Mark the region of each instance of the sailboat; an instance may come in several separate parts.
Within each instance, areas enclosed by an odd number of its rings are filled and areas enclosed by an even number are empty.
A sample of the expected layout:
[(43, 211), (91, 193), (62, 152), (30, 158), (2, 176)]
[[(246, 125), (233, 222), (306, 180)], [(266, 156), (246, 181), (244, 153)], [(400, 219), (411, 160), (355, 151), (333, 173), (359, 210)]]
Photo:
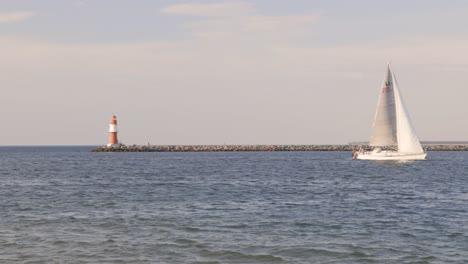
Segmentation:
[[(369, 145), (375, 148), (371, 151), (361, 151), (356, 154), (355, 158), (363, 160), (424, 160), (427, 154), (424, 151), (417, 137), (401, 95), (395, 76), (391, 68), (390, 64), (388, 64), (387, 71), (384, 78), (378, 102), (376, 113), (374, 119), (372, 134)], [(382, 150), (381, 147), (390, 146), (397, 145), (397, 151)]]

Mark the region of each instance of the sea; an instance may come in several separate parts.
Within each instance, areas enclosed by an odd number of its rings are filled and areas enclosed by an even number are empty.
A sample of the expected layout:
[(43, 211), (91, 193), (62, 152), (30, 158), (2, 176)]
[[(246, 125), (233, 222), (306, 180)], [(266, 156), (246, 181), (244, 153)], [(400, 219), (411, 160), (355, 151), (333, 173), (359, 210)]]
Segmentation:
[(0, 147), (0, 263), (191, 263), (195, 264), (244, 263), (468, 263), (468, 152), (429, 152), (426, 161), (404, 162), (377, 162), (352, 160), (349, 152), (239, 152), (191, 153), (92, 153), (93, 146), (43, 147)]

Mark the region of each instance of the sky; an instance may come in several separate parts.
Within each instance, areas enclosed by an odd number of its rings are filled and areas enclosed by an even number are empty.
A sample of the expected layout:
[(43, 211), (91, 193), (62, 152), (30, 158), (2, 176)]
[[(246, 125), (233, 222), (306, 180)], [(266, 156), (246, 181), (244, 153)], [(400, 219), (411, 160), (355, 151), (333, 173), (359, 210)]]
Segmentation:
[(0, 145), (99, 145), (107, 143), (109, 118), (115, 113), (119, 122), (119, 140), (125, 144), (275, 144), (340, 144), (369, 140), (380, 88), (387, 63), (391, 63), (418, 136), (422, 140), (468, 140), (468, 86), (468, 1), (403, 0), (387, 1), (361, 0), (260, 0), (256, 1), (122, 0), (0, 0)]

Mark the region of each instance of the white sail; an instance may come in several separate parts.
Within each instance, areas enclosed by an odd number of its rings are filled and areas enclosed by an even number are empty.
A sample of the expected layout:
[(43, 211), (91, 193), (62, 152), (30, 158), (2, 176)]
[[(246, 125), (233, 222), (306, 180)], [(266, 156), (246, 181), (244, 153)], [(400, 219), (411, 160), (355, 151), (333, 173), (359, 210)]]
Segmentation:
[(405, 153), (425, 153), (418, 139), (411, 121), (408, 112), (404, 103), (400, 92), (398, 86), (395, 76), (392, 74), (393, 78), (395, 98), (395, 103), (397, 126), (397, 134), (398, 148), (398, 152)]
[(370, 146), (384, 146), (397, 145), (397, 130), (396, 117), (393, 74), (390, 69), (390, 66), (388, 66), (386, 74), (383, 81), (381, 91), (378, 102), (376, 113), (374, 119), (372, 134), (370, 141)]
[(371, 151), (366, 152), (362, 147), (358, 152), (353, 152), (353, 157), (357, 159), (366, 160), (424, 160), (427, 155), (424, 151), (417, 137), (401, 95), (395, 76), (388, 64), (387, 72), (385, 76), (378, 102), (370, 144), (372, 146), (379, 146), (398, 145), (398, 151), (388, 150), (383, 150), (378, 147)]

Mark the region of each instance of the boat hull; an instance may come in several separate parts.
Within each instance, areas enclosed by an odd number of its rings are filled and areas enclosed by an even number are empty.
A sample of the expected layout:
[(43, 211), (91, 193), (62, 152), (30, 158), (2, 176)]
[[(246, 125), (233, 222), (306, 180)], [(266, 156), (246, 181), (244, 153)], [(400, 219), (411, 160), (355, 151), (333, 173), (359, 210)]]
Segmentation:
[(386, 152), (381, 152), (377, 153), (371, 152), (362, 153), (357, 155), (356, 159), (365, 160), (424, 160), (426, 157), (427, 153), (416, 153), (418, 154), (410, 153), (401, 153), (393, 151), (384, 151)]

